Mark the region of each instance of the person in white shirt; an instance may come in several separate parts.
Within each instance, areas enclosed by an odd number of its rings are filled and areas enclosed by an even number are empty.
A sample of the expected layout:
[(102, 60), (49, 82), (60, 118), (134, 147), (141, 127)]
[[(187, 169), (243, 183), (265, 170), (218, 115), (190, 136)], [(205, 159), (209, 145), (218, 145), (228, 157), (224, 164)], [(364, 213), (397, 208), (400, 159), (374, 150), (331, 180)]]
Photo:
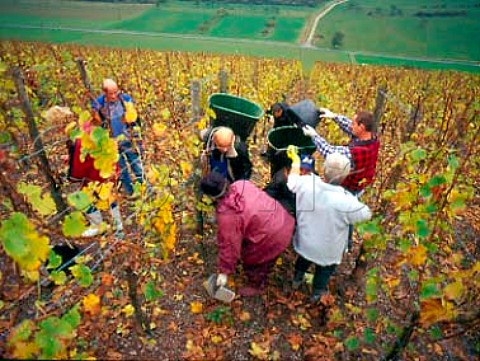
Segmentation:
[(349, 225), (370, 219), (372, 214), (369, 208), (340, 185), (350, 171), (351, 167), (349, 159), (340, 153), (332, 153), (327, 156), (324, 163), (324, 181), (313, 172), (305, 175), (300, 175), (300, 160), (295, 146), (289, 146), (287, 152), (292, 161), (292, 168), (288, 178), (287, 186), (296, 196), (296, 211), (297, 227), (294, 242), (294, 248), (298, 255), (292, 288), (298, 289), (303, 281), (306, 272), (312, 263), (316, 265), (313, 281), (313, 290), (311, 301), (316, 303), (327, 291), (327, 285), (330, 277), (341, 262), (343, 254), (346, 249)]

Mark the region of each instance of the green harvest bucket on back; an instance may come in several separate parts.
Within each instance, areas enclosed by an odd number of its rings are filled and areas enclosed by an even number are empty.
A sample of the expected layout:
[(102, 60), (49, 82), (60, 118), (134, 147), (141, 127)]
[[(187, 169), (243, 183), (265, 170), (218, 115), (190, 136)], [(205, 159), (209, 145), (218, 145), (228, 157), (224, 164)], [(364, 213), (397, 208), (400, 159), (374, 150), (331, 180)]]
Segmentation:
[(314, 144), (310, 137), (305, 136), (301, 128), (293, 126), (285, 126), (271, 129), (268, 133), (267, 137), (269, 146), (277, 153), (281, 151), (286, 151), (289, 145), (293, 145), (297, 146), (299, 153), (303, 154), (307, 154), (311, 155), (316, 149)]
[(301, 128), (293, 126), (286, 126), (282, 127), (273, 128), (268, 132), (267, 137), (269, 148), (268, 152), (269, 154), (269, 160), (271, 167), (271, 177), (273, 177), (276, 172), (284, 167), (290, 168), (292, 162), (286, 153), (286, 151), (289, 145), (293, 145), (297, 146), (299, 154), (306, 154), (310, 155), (314, 153), (316, 149), (316, 147), (310, 137), (305, 136)]
[(264, 114), (263, 109), (255, 103), (244, 98), (224, 93), (214, 93), (209, 98), (209, 107), (216, 113), (216, 118), (212, 120), (212, 127), (225, 126), (231, 128), (236, 135), (240, 136), (241, 140), (245, 141), (251, 133), (256, 123)]

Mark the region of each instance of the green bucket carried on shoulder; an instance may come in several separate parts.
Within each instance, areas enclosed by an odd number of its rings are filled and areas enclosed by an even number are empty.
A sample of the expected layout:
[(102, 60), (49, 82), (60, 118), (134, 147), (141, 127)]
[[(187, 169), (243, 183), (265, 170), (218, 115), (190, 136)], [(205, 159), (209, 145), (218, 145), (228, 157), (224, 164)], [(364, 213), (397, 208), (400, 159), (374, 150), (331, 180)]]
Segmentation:
[(278, 153), (278, 152), (282, 151), (286, 151), (289, 145), (295, 145), (298, 149), (299, 153), (303, 154), (307, 154), (311, 155), (317, 149), (310, 137), (304, 135), (302, 129), (294, 126), (285, 126), (271, 129), (268, 133), (267, 137), (269, 146)]
[(264, 111), (260, 106), (253, 102), (244, 98), (224, 93), (214, 93), (209, 98), (209, 107), (216, 113), (216, 118), (212, 120), (212, 127), (216, 127), (223, 126), (231, 128), (236, 135), (240, 136), (241, 140), (245, 141), (251, 133), (254, 128), (257, 121), (264, 115)]
[(310, 137), (305, 136), (301, 128), (294, 126), (285, 126), (281, 127), (273, 128), (268, 132), (267, 137), (269, 148), (268, 147), (269, 160), (271, 167), (271, 175), (272, 179), (276, 172), (285, 167), (289, 168), (292, 162), (288, 156), (286, 151), (289, 145), (297, 146), (299, 154), (306, 154), (310, 155), (314, 153), (316, 149), (316, 147)]

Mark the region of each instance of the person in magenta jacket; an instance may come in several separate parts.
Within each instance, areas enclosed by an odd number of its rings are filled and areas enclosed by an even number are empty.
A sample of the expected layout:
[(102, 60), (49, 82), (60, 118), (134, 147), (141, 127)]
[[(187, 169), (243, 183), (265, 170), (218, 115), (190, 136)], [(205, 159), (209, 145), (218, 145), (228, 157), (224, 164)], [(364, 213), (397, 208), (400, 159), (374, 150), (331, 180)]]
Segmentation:
[(212, 172), (202, 179), (200, 185), (202, 192), (215, 200), (216, 207), (218, 257), (217, 269), (219, 273), (217, 277), (217, 286), (225, 286), (227, 282), (227, 276), (234, 273), (238, 262), (241, 262), (248, 281), (247, 285), (238, 291), (243, 296), (255, 296), (263, 293), (267, 282), (268, 276), (280, 254), (288, 247), (291, 241), (295, 223), (294, 219), (280, 204), (251, 182), (247, 180), (240, 180), (230, 184), (220, 173)]

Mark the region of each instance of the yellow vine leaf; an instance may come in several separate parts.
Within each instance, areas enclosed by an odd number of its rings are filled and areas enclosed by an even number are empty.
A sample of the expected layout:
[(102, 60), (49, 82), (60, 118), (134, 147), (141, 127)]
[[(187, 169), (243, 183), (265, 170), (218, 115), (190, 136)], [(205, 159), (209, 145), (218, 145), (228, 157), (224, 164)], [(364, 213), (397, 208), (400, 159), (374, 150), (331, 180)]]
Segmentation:
[(161, 113), (160, 113), (163, 119), (166, 120), (170, 119), (171, 115), (169, 110), (167, 109), (169, 108), (166, 108), (162, 110)]
[(218, 344), (222, 342), (223, 341), (222, 337), (218, 335), (215, 335), (211, 337), (211, 341), (215, 344)]
[(188, 178), (190, 176), (192, 169), (192, 163), (190, 162), (181, 161), (180, 164), (180, 165), (182, 172), (184, 178)]
[(445, 301), (439, 298), (429, 298), (421, 302), (420, 322), (427, 326), (434, 323), (441, 321), (445, 321), (453, 319), (456, 315), (455, 311), (454, 306), (451, 302)]
[(165, 240), (165, 247), (167, 251), (171, 251), (175, 249), (176, 237), (176, 225), (174, 224), (173, 223), (170, 227), (170, 231), (166, 239)]
[(18, 359), (30, 359), (34, 358), (34, 356), (38, 354), (39, 350), (38, 346), (33, 342), (19, 342), (14, 346), (14, 350), (12, 354), (13, 358)]
[(83, 303), (84, 311), (89, 314), (93, 316), (99, 313), (101, 308), (100, 305), (100, 299), (97, 295), (93, 294), (89, 294), (83, 298)]
[(462, 296), (464, 289), (463, 283), (460, 281), (456, 281), (454, 282), (449, 284), (443, 289), (443, 293), (446, 299), (451, 300), (456, 300), (460, 298)]
[(201, 302), (197, 301), (194, 301), (190, 303), (190, 307), (191, 313), (196, 314), (201, 313), (203, 310), (203, 304)]
[(167, 126), (163, 123), (158, 122), (154, 124), (152, 128), (153, 132), (156, 137), (162, 137), (167, 129)]
[(71, 132), (75, 129), (77, 125), (76, 122), (73, 121), (71, 122), (65, 126), (65, 127), (64, 131), (66, 135), (70, 135)]
[(95, 169), (99, 170), (101, 178), (108, 178), (113, 175), (115, 170), (115, 166), (119, 158), (119, 155), (116, 143), (113, 139), (108, 139), (102, 148), (102, 152), (100, 156), (96, 157), (96, 154), (91, 154), (94, 158), (94, 165)]
[(268, 355), (269, 349), (267, 348), (263, 348), (258, 344), (255, 342), (253, 342), (252, 341), (251, 346), (248, 352), (253, 356), (260, 360), (268, 360)]
[(209, 115), (207, 116), (213, 119), (216, 119), (216, 114), (214, 110), (212, 108), (208, 107), (206, 110), (206, 115)]
[(132, 316), (134, 314), (135, 310), (135, 308), (130, 304), (129, 304), (122, 308), (122, 312), (128, 317)]
[(407, 251), (407, 258), (409, 263), (415, 266), (420, 266), (424, 264), (427, 258), (427, 249), (422, 245), (418, 245), (420, 246), (410, 247)]
[(132, 123), (136, 121), (138, 116), (138, 115), (133, 103), (131, 102), (125, 102), (125, 119), (126, 123)]

